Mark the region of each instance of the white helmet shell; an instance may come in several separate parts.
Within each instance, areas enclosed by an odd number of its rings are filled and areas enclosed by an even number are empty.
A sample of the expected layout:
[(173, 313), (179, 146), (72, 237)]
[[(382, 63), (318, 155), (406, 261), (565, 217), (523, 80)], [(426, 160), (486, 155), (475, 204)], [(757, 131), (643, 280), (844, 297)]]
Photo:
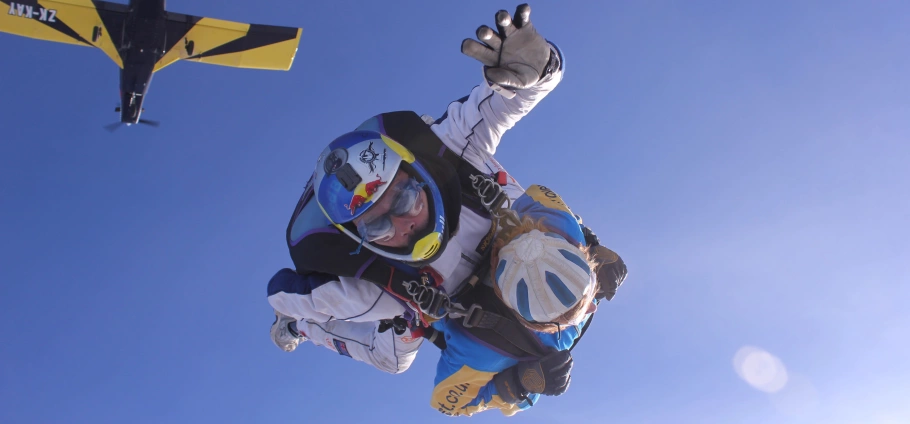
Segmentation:
[(580, 301), (595, 286), (591, 270), (581, 250), (556, 233), (545, 233), (538, 230), (533, 230), (516, 237), (499, 251), (495, 274), (495, 282), (501, 291), (504, 302), (527, 321), (542, 323), (551, 322), (565, 313)]

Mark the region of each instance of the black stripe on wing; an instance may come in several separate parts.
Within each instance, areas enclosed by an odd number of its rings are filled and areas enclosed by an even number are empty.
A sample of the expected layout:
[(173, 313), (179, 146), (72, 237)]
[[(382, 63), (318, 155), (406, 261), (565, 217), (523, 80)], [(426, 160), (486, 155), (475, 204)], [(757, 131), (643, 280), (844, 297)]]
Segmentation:
[[(83, 38), (70, 27), (61, 20), (59, 16), (54, 16), (54, 21), (44, 20), (45, 21), (33, 18), (32, 19), (53, 29), (58, 32), (86, 45), (94, 47), (92, 43)], [(12, 2), (13, 3), (29, 6), (31, 6), (37, 10), (37, 8), (43, 8), (47, 10), (51, 10), (48, 8), (43, 6), (36, 0), (21, 0)], [(11, 2), (10, 0), (0, 0), (5, 5), (9, 6)]]
[(189, 57), (189, 59), (195, 59), (219, 55), (236, 53), (251, 50), (269, 45), (291, 40), (297, 37), (298, 28), (279, 27), (259, 24), (251, 24), (249, 29), (246, 35), (237, 39), (196, 55)]
[(127, 5), (116, 3), (112, 3), (103, 1), (93, 0), (93, 3), (109, 37), (116, 46), (122, 62), (123, 60), (123, 51), (121, 51), (123, 37), (124, 25), (129, 9)]
[(171, 12), (167, 12), (166, 36), (166, 47), (165, 51), (169, 52), (179, 43), (183, 41), (185, 37), (196, 24), (203, 18), (201, 17)]

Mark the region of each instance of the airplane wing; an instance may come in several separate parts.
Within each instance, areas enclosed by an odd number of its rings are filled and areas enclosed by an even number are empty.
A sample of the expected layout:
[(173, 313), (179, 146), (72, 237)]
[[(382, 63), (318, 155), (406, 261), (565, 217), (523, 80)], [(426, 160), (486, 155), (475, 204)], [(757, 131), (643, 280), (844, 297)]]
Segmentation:
[[(123, 23), (126, 17), (128, 8), (125, 4), (113, 3), (95, 0), (0, 0), (0, 31), (35, 39), (99, 48), (122, 69), (123, 65), (119, 50)], [(9, 10), (4, 14), (4, 6)]]
[(155, 72), (179, 60), (186, 60), (232, 67), (272, 70), (289, 70), (295, 57), (302, 30), (301, 28), (235, 22), (170, 12), (167, 12), (166, 34), (167, 44), (167, 53), (157, 62)]

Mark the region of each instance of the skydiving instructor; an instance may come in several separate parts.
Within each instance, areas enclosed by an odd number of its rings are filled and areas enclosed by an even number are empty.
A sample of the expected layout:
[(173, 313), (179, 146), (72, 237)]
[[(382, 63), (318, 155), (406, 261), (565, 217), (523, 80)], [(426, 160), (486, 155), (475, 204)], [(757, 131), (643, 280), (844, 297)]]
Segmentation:
[(493, 223), (481, 200), (472, 193), (471, 177), (479, 173), (496, 178), (509, 199), (518, 199), (525, 191), (493, 157), (504, 133), (528, 113), (560, 83), (564, 70), (564, 56), (558, 47), (541, 36), (530, 22), (530, 6), (521, 4), (513, 17), (503, 9), (495, 15), (497, 31), (483, 24), (476, 32), (478, 40), (464, 39), (461, 52), (483, 63), (483, 79), (467, 96), (450, 103), (439, 120), (409, 112), (388, 112), (371, 117), (348, 133), (340, 135), (323, 150), (287, 227), (287, 242), (295, 269), (283, 268), (268, 282), (268, 301), (277, 315), (269, 333), (274, 344), (288, 353), (307, 341), (392, 374), (408, 370), (425, 338), (434, 342), (431, 326), (415, 327), (401, 323), (428, 319), (417, 311), (435, 308), (432, 296), (425, 304), (407, 294), (398, 282), (422, 280), (448, 294), (457, 293), (483, 260), (483, 251), (493, 241)]

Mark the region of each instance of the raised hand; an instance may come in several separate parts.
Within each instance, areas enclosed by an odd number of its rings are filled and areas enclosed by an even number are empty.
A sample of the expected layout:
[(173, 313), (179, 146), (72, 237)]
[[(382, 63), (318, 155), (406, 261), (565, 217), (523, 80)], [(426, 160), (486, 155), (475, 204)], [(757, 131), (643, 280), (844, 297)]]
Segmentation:
[(484, 65), (484, 74), (493, 89), (509, 98), (514, 97), (514, 91), (533, 86), (547, 73), (551, 50), (549, 44), (536, 30), (530, 20), (530, 5), (522, 4), (516, 8), (515, 19), (505, 10), (498, 11), (494, 17), (498, 32), (485, 25), (480, 26), (475, 33), (481, 42), (471, 39), (463, 39), (461, 51), (466, 55), (476, 59)]

